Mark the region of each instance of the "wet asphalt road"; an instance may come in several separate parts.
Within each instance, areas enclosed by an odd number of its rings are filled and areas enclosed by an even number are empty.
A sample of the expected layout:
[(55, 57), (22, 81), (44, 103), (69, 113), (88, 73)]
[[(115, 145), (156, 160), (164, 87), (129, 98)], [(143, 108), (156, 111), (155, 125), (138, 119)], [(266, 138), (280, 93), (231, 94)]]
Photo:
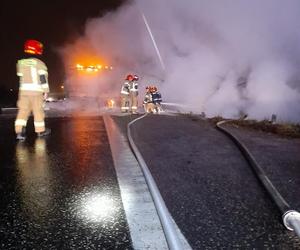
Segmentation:
[(120, 192), (114, 168), (110, 149), (102, 117), (83, 117), (81, 118), (53, 118), (47, 119), (47, 124), (52, 130), (51, 137), (39, 139), (34, 135), (32, 121), (29, 121), (28, 139), (24, 142), (15, 142), (13, 127), (14, 118), (0, 118), (0, 193), (1, 197), (0, 210), (0, 249), (132, 249), (131, 241), (121, 199)]
[(225, 126), (233, 134), (240, 139), (250, 151), (257, 161), (263, 168), (266, 174), (282, 195), (293, 210), (294, 209), (300, 211), (300, 139), (281, 137), (269, 133), (265, 133), (261, 131), (257, 131), (240, 127), (233, 126), (229, 124)]
[[(101, 117), (59, 118), (48, 118), (47, 123), (53, 131), (50, 137), (43, 139), (35, 138), (31, 120), (27, 140), (19, 144), (14, 140), (13, 119), (0, 117), (0, 193), (1, 197), (0, 210), (0, 249), (132, 249), (132, 246), (105, 128)], [(159, 116), (151, 115), (135, 124), (132, 131), (136, 143), (144, 157), (167, 205), (174, 219), (193, 249), (300, 249), (300, 240), (291, 232), (287, 231), (281, 223), (280, 213), (260, 185), (233, 143), (225, 136), (206, 122), (186, 116)], [(297, 153), (300, 142), (282, 139), (233, 128), (234, 132), (243, 139), (257, 158), (293, 208), (299, 210), (299, 157)], [(138, 116), (113, 116), (122, 131), (126, 134), (126, 123)], [(294, 192), (289, 192), (289, 186)], [(262, 148), (265, 154), (261, 155)]]
[[(236, 147), (227, 137), (208, 123), (200, 119), (192, 119), (188, 116), (166, 116), (150, 115), (133, 125), (132, 133), (134, 140), (146, 161), (170, 212), (179, 227), (189, 242), (193, 249), (300, 249), (300, 240), (282, 225), (279, 211), (260, 184)], [(272, 179), (277, 179), (276, 184), (282, 184), (281, 190), (288, 191), (288, 183), (283, 182), (293, 174), (293, 195), (289, 195), (289, 201), (294, 209), (300, 210), (299, 203), (299, 192), (300, 188), (299, 181), (299, 156), (285, 155), (285, 150), (277, 146), (277, 151), (271, 151), (264, 147), (265, 161), (260, 156), (260, 163), (264, 164), (268, 160), (268, 172), (272, 172)], [(113, 117), (122, 130), (126, 134), (126, 124), (134, 117)], [(253, 140), (251, 149), (256, 151), (256, 156), (261, 155), (261, 145), (255, 146), (255, 140)], [(289, 142), (291, 152), (297, 152), (299, 141)], [(271, 160), (277, 161), (281, 158), (281, 168), (272, 165)], [(260, 135), (260, 142), (264, 140), (264, 135)], [(283, 177), (286, 173), (290, 173), (287, 177)], [(278, 155), (272, 158), (272, 154)], [(293, 164), (289, 165), (292, 160)]]

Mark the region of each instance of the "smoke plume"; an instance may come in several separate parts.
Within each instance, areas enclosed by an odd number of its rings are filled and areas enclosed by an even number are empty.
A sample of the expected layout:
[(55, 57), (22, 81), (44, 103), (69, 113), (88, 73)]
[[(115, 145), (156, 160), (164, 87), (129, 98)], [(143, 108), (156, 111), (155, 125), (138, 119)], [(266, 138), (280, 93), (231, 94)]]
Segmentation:
[[(262, 119), (269, 119), (273, 113), (282, 121), (300, 122), (300, 77), (299, 73), (300, 63), (300, 2), (296, 0), (267, 0), (263, 1), (257, 0), (220, 1), (212, 0), (151, 0), (128, 1), (114, 13), (109, 13), (103, 17), (89, 20), (86, 25), (85, 35), (63, 49), (66, 67), (76, 63), (74, 58), (81, 54), (87, 54), (98, 58), (113, 66), (114, 70), (110, 72), (102, 72), (92, 77), (75, 75), (73, 71), (69, 70), (67, 82), (81, 93), (118, 96), (125, 74), (132, 73), (140, 75), (140, 98), (142, 99), (145, 85), (157, 84), (165, 101), (184, 105), (187, 110), (199, 113), (204, 112), (210, 116), (237, 117), (242, 114), (248, 114), (249, 118)], [(162, 58), (165, 68), (161, 66), (154, 44), (141, 15), (145, 15)]]

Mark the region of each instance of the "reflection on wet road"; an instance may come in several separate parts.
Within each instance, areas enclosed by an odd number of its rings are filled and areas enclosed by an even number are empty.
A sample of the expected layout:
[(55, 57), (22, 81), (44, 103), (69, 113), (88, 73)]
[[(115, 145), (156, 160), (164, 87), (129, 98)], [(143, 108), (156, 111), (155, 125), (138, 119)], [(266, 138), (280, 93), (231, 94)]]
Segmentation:
[(84, 118), (51, 118), (48, 123), (52, 130), (50, 138), (36, 138), (30, 126), (28, 133), (28, 137), (25, 142), (18, 142), (14, 141), (13, 124), (13, 119), (7, 119), (0, 123), (0, 162), (3, 164), (0, 169), (0, 188), (1, 194), (0, 217), (0, 249), (132, 249), (130, 237), (121, 199), (107, 137), (102, 118), (92, 117)]
[(16, 160), (17, 180), (17, 184), (19, 188), (19, 193), (21, 200), (22, 208), (28, 217), (35, 221), (35, 219), (38, 221), (45, 217), (49, 212), (49, 207), (53, 207), (53, 203), (52, 196), (53, 191), (51, 185), (52, 174), (49, 169), (48, 158), (46, 151), (46, 143), (44, 139), (37, 138), (34, 143), (33, 147), (29, 147), (21, 142), (16, 145), (16, 155), (15, 153)]

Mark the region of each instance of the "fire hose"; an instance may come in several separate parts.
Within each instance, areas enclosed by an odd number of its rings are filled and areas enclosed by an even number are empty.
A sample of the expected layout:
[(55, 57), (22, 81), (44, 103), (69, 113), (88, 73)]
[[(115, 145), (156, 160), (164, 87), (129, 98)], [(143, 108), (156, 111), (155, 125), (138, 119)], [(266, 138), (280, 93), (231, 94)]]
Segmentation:
[(141, 119), (147, 116), (147, 113), (142, 116), (128, 123), (127, 128), (127, 133), (129, 142), (132, 149), (135, 155), (144, 175), (151, 194), (161, 222), (166, 238), (168, 246), (172, 250), (182, 250), (183, 248), (173, 222), (171, 218), (170, 214), (165, 204), (157, 186), (142, 156), (134, 142), (131, 135), (131, 130), (130, 128), (132, 124)]
[(281, 213), (284, 226), (289, 230), (294, 231), (300, 238), (300, 213), (297, 211), (292, 209), (272, 183), (263, 170), (243, 143), (238, 140), (235, 136), (222, 126), (224, 124), (230, 121), (221, 121), (217, 123), (216, 127), (230, 138), (237, 146), (251, 167), (257, 177), (267, 191), (270, 196), (277, 206)]

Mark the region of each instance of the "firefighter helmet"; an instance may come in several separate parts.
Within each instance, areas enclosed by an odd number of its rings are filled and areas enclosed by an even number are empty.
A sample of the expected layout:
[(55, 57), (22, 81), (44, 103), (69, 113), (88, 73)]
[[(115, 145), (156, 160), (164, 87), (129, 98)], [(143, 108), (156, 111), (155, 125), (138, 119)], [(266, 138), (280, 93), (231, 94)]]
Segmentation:
[(157, 87), (153, 85), (149, 87), (150, 92), (152, 93), (157, 91)]
[(42, 55), (43, 51), (43, 44), (40, 42), (36, 40), (27, 40), (24, 45), (24, 52), (29, 54), (38, 55)]
[(138, 81), (139, 79), (138, 75), (134, 75), (133, 78), (133, 80)]
[(132, 81), (134, 78), (134, 76), (130, 74), (128, 76), (127, 74), (126, 80)]

